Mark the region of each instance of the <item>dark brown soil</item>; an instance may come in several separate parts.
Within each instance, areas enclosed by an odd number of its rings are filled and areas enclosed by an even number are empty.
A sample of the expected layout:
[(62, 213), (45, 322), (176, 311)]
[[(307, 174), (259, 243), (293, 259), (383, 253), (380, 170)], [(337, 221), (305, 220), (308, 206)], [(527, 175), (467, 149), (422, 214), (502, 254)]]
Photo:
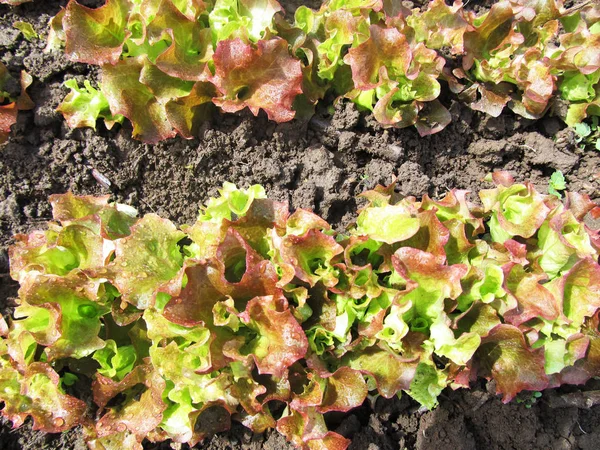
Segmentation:
[[(388, 183), (397, 175), (402, 194), (439, 196), (451, 188), (480, 189), (484, 175), (495, 169), (509, 170), (517, 180), (531, 180), (541, 191), (547, 188), (550, 175), (557, 169), (565, 174), (569, 189), (587, 193), (594, 199), (600, 198), (600, 154), (578, 148), (573, 132), (553, 116), (534, 122), (507, 114), (495, 119), (463, 108), (451, 98), (442, 99), (453, 115), (453, 124), (440, 133), (421, 139), (414, 129), (384, 130), (368, 115), (358, 112), (352, 104), (340, 101), (332, 115), (320, 111), (311, 122), (296, 121), (278, 125), (246, 112), (240, 115), (216, 115), (195, 140), (173, 139), (155, 146), (145, 145), (131, 139), (131, 128), (70, 130), (55, 109), (68, 91), (60, 85), (69, 77), (98, 79), (98, 70), (68, 61), (61, 55), (43, 53), (44, 40), (29, 42), (11, 25), (17, 20), (27, 21), (45, 38), (47, 22), (67, 1), (47, 0), (15, 7), (0, 6), (0, 59), (16, 77), (23, 68), (35, 78), (29, 92), (37, 107), (32, 111), (21, 112), (9, 142), (0, 149), (0, 312), (9, 315), (18, 287), (8, 276), (7, 246), (11, 244), (13, 234), (39, 227), (50, 218), (49, 195), (70, 190), (78, 194), (110, 193), (114, 199), (136, 206), (141, 213), (155, 212), (180, 224), (193, 221), (199, 208), (226, 180), (245, 186), (260, 182), (271, 197), (288, 201), (291, 208), (310, 208), (341, 229), (354, 219), (357, 206), (356, 195), (378, 183)], [(352, 439), (351, 449), (596, 449), (600, 440), (600, 406), (589, 409), (551, 409), (547, 404), (548, 392), (530, 409), (519, 403), (503, 405), (483, 382), (472, 391), (446, 391), (437, 410), (422, 413), (408, 397), (366, 405), (342, 417), (327, 417), (332, 428)], [(78, 430), (62, 435), (46, 435), (32, 431), (29, 424), (16, 431), (3, 418), (0, 422), (0, 449), (82, 449), (86, 447)], [(277, 432), (255, 435), (236, 423), (231, 431), (211, 438), (198, 448), (212, 449), (280, 449), (291, 448)], [(282, 2), (289, 15), (299, 3), (317, 7), (320, 0), (300, 1)], [(103, 187), (92, 175), (95, 170), (110, 180), (110, 188)], [(592, 383), (584, 389), (599, 389)]]

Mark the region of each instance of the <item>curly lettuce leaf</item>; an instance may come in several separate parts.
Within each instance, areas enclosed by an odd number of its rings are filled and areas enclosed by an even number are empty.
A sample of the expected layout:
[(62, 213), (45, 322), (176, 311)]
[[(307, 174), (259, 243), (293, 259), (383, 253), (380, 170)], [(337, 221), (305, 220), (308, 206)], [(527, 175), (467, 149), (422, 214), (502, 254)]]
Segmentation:
[(142, 70), (150, 63), (143, 57), (124, 59), (113, 65), (107, 64), (103, 66), (103, 72), (101, 89), (102, 93), (108, 101), (113, 116), (122, 115), (131, 121), (133, 125), (133, 136), (147, 143), (154, 143), (175, 136), (175, 132), (168, 118), (164, 104), (160, 103), (151, 89), (140, 81)]
[(214, 6), (209, 15), (209, 23), (212, 34), (213, 42), (219, 42), (227, 39), (236, 38), (241, 38), (255, 43), (266, 37), (270, 30), (272, 30), (273, 16), (278, 12), (282, 11), (280, 4), (275, 0), (216, 0)]
[(62, 113), (71, 128), (86, 127), (90, 127), (96, 130), (96, 123), (99, 118), (103, 118), (107, 124), (123, 121), (121, 116), (113, 117), (110, 111), (108, 102), (102, 93), (93, 87), (88, 80), (84, 80), (84, 87), (80, 88), (76, 80), (72, 79), (64, 82), (64, 86), (71, 90), (69, 93), (58, 107), (57, 111)]
[(172, 223), (153, 214), (149, 214), (134, 224), (131, 229), (131, 234), (116, 242), (115, 257), (107, 269), (114, 284), (122, 295), (124, 300), (139, 309), (145, 309), (153, 305), (156, 296), (159, 290), (166, 292), (175, 292), (179, 290), (181, 281), (176, 278), (182, 267), (183, 259), (178, 243), (185, 235), (175, 227)]
[(476, 365), (480, 370), (481, 375), (496, 380), (497, 393), (503, 395), (503, 402), (507, 403), (511, 400), (522, 390), (539, 391), (545, 389), (549, 383), (544, 367), (544, 351), (540, 349), (534, 350), (529, 347), (522, 332), (517, 328), (511, 325), (501, 324), (492, 329), (488, 335), (482, 339), (482, 343), (475, 355)]
[(70, 59), (77, 62), (100, 65), (105, 64), (116, 64), (119, 60), (125, 41), (131, 33), (127, 28), (127, 23), (132, 5), (129, 0), (107, 0), (104, 5), (96, 9), (92, 9), (81, 5), (75, 1), (71, 0), (67, 6), (62, 20), (65, 37), (65, 52)]
[(278, 122), (283, 122), (291, 120), (295, 114), (291, 107), (295, 97), (302, 92), (302, 74), (300, 62), (289, 55), (287, 43), (281, 37), (258, 41), (256, 48), (237, 38), (232, 40), (225, 40), (218, 43), (214, 56), (215, 74), (209, 79), (214, 83), (221, 95), (213, 99), (214, 103), (226, 112), (236, 112), (244, 108), (248, 107), (254, 115), (258, 115), (259, 109), (263, 109), (269, 118)]
[(29, 365), (24, 373), (20, 373), (4, 360), (0, 360), (0, 383), (3, 387), (0, 399), (4, 404), (2, 414), (12, 422), (15, 427), (23, 424), (27, 416), (31, 416), (33, 420), (33, 429), (51, 433), (59, 433), (81, 424), (87, 424), (85, 413), (87, 406), (83, 401), (64, 393), (61, 388), (59, 375), (46, 363), (36, 362)]

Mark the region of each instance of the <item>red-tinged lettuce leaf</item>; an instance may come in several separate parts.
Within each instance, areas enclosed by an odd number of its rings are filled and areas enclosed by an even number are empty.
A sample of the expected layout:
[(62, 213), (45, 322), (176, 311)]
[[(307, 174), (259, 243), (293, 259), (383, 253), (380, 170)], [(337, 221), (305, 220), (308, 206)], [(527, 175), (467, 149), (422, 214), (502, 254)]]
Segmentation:
[(292, 368), (292, 375), (294, 384), (298, 383), (298, 386), (293, 385), (293, 392), (299, 392), (293, 394), (292, 400), (289, 404), (289, 407), (293, 410), (299, 411), (308, 408), (317, 406), (322, 403), (325, 385), (325, 381), (317, 373), (301, 371), (296, 371)]
[[(406, 300), (396, 301), (402, 294), (396, 291), (390, 289), (382, 292), (381, 296), (375, 299), (371, 300), (366, 314), (359, 326), (359, 334), (371, 337), (375, 337), (387, 343), (393, 349), (402, 351), (402, 341), (409, 332), (409, 327), (404, 318), (404, 314), (410, 310), (413, 306), (410, 300)], [(388, 308), (391, 303), (391, 307), (388, 314)], [(364, 322), (370, 322), (367, 326)]]
[[(198, 410), (192, 404), (190, 394), (184, 391), (176, 401), (166, 401), (167, 405), (163, 414), (163, 419), (159, 426), (167, 435), (173, 441), (179, 443), (186, 442), (194, 446), (194, 424), (190, 415)], [(165, 394), (170, 393), (169, 388), (167, 388)]]
[(178, 275), (181, 270), (183, 259), (178, 243), (185, 235), (174, 226), (169, 220), (163, 219), (153, 214), (148, 214), (141, 219), (132, 226), (130, 235), (116, 242), (115, 258), (106, 269), (112, 282), (122, 295), (123, 300), (133, 305), (139, 309), (145, 309), (153, 305), (158, 292), (166, 292), (175, 295), (181, 287), (181, 280)]
[(243, 347), (243, 351), (252, 355), (260, 374), (271, 374), (278, 378), (282, 376), (290, 365), (305, 356), (308, 348), (308, 342), (305, 334), (300, 324), (296, 321), (288, 307), (285, 299), (266, 296), (255, 298), (248, 302), (246, 309), (239, 316), (246, 325), (256, 333), (256, 337)]
[(180, 404), (211, 404), (218, 402), (232, 410), (240, 401), (231, 395), (232, 378), (229, 373), (222, 373), (216, 376), (200, 373), (210, 371), (209, 346), (203, 343), (179, 347), (175, 341), (171, 341), (167, 346), (154, 346), (149, 350), (153, 366), (162, 377), (174, 384), (166, 396), (170, 401)]
[(408, 239), (399, 243), (403, 247), (412, 247), (429, 253), (434, 255), (440, 259), (440, 261), (445, 261), (446, 255), (444, 247), (448, 243), (450, 232), (439, 220), (433, 210), (418, 213), (417, 217), (420, 223), (419, 231), (414, 235)]
[[(305, 98), (309, 105), (315, 105), (319, 100), (323, 99), (330, 85), (319, 76), (318, 43), (317, 39), (306, 39), (301, 48), (296, 52), (300, 52), (305, 58), (301, 58), (302, 62), (303, 81), (302, 86), (302, 95), (296, 98), (298, 99)], [(291, 41), (282, 35), (289, 42)], [(294, 109), (298, 110), (296, 105)]]
[(343, 248), (333, 238), (316, 229), (310, 229), (303, 236), (289, 235), (275, 241), (281, 260), (280, 264), (286, 274), (292, 275), (285, 277), (285, 284), (291, 281), (294, 275), (299, 279), (313, 286), (320, 281), (330, 287), (335, 285), (338, 281), (333, 266), (333, 259), (343, 252)]
[(307, 408), (300, 411), (291, 411), (291, 414), (281, 418), (277, 422), (277, 430), (286, 437), (286, 439), (298, 448), (305, 450), (345, 450), (351, 442), (349, 440), (334, 432), (328, 431), (322, 414), (317, 412), (315, 408)]
[[(263, 405), (256, 399), (266, 392), (266, 387), (254, 380), (249, 372), (244, 376), (240, 376), (233, 380), (232, 395), (239, 400), (240, 404), (246, 413), (254, 416), (263, 412)], [(268, 409), (264, 408), (267, 415), (263, 416), (263, 420), (268, 420), (269, 416), (274, 425), (274, 419), (268, 413)]]
[(488, 223), (493, 241), (502, 243), (515, 236), (520, 236), (526, 238), (533, 236), (548, 216), (550, 209), (545, 203), (546, 197), (536, 191), (532, 184), (514, 184), (508, 187), (500, 185), (496, 189), (482, 190), (479, 194), (484, 206), (485, 211), (493, 213)]
[(110, 378), (121, 380), (132, 370), (137, 360), (137, 356), (136, 351), (133, 345), (118, 345), (113, 339), (108, 339), (104, 348), (98, 350), (93, 354), (93, 359), (98, 362), (100, 366), (97, 370), (99, 374), (103, 375)]
[(231, 223), (231, 225), (255, 251), (268, 260), (271, 247), (271, 229), (278, 233), (283, 233), (286, 229), (286, 225), (289, 225), (289, 220), (285, 223), (289, 216), (289, 210), (287, 202), (279, 202), (267, 199), (259, 198), (255, 198), (252, 202), (244, 215)]
[(599, 206), (596, 203), (592, 201), (588, 195), (568, 191), (565, 196), (565, 208), (569, 210), (578, 221), (584, 220), (585, 215)]
[[(232, 331), (226, 327), (215, 327), (214, 320), (214, 306), (227, 299), (227, 292), (235, 294), (236, 292), (241, 294), (238, 306), (242, 309), (249, 305), (248, 298), (272, 295), (275, 278), (265, 277), (259, 268), (270, 262), (262, 260), (257, 264), (252, 263), (247, 266), (244, 275), (239, 283), (230, 283), (226, 280), (223, 265), (204, 261), (196, 261), (186, 267), (184, 276), (187, 280), (187, 284), (180, 294), (169, 301), (164, 309), (164, 316), (171, 322), (188, 327), (203, 324), (211, 330), (210, 357), (212, 370), (217, 370), (228, 364), (233, 357), (239, 357), (244, 360), (248, 353), (240, 356), (240, 347), (243, 343), (243, 337), (234, 339)], [(223, 346), (230, 341), (232, 341), (228, 348), (228, 356), (224, 354)], [(261, 311), (260, 305), (253, 307), (258, 315)], [(287, 312), (282, 312), (282, 317), (287, 317)], [(265, 273), (269, 273), (272, 269), (265, 269)]]
[(332, 411), (337, 411), (346, 412), (361, 405), (364, 401), (368, 392), (366, 383), (363, 376), (359, 371), (346, 367), (340, 367), (336, 372), (326, 379), (325, 388), (321, 403), (317, 407), (317, 411), (321, 413), (326, 413)]
[[(499, 117), (505, 107), (511, 99), (511, 94), (513, 87), (507, 83), (492, 84), (476, 83), (463, 91), (459, 96), (461, 100), (468, 102), (470, 107), (474, 110), (483, 112), (494, 117)], [(476, 98), (479, 93), (479, 99)]]
[(8, 336), (9, 330), (8, 325), (4, 317), (0, 315), (0, 337), (6, 337)]
[(212, 100), (216, 95), (216, 91), (213, 83), (199, 81), (194, 84), (191, 91), (188, 95), (168, 101), (165, 105), (168, 120), (181, 136), (187, 139), (190, 139), (198, 135), (201, 124), (211, 119), (214, 107)]
[(158, 8), (154, 19), (148, 24), (147, 31), (150, 39), (157, 39), (165, 33), (169, 35), (171, 43), (169, 47), (156, 58), (155, 62), (158, 68), (169, 75), (184, 80), (198, 81), (202, 79), (207, 63), (212, 57), (212, 47), (211, 30), (203, 27), (202, 23), (194, 18), (189, 18), (179, 10), (171, 0), (163, 0)]
[(218, 272), (219, 277), (216, 285), (221, 293), (234, 299), (236, 303), (236, 307), (241, 310), (246, 306), (245, 302), (256, 296), (273, 295), (280, 292), (277, 287), (278, 277), (275, 267), (270, 261), (266, 260), (253, 249), (248, 244), (234, 228), (230, 228), (216, 250), (214, 265)]
[(417, 102), (413, 102), (405, 104), (395, 104), (395, 97), (400, 95), (400, 88), (394, 86), (386, 94), (379, 98), (373, 108), (373, 112), (375, 119), (383, 125), (394, 126), (400, 128), (408, 127), (415, 124), (418, 118), (420, 106)]
[(590, 232), (584, 224), (576, 219), (570, 211), (557, 212), (549, 220), (543, 223), (538, 232), (538, 244), (541, 254), (537, 262), (544, 271), (552, 278), (556, 277), (560, 273), (570, 269), (572, 265), (576, 262), (578, 258), (585, 258), (586, 256), (597, 257), (597, 252), (592, 245), (592, 237)]
[(185, 276), (187, 279), (187, 283), (178, 296), (171, 299), (164, 308), (164, 314), (165, 318), (174, 323), (188, 327), (190, 327), (201, 324), (212, 326), (213, 322), (213, 309), (214, 305), (221, 301), (226, 300), (226, 296), (219, 291), (218, 286), (220, 278), (217, 271), (212, 264), (207, 261), (198, 261), (194, 263), (188, 263), (185, 268)]
[(222, 221), (206, 221), (198, 220), (191, 226), (184, 225), (181, 227), (192, 241), (192, 244), (185, 247), (185, 250), (191, 257), (202, 260), (215, 257), (217, 247), (224, 237), (227, 229), (226, 224)]
[(443, 258), (421, 250), (409, 247), (402, 247), (395, 252), (392, 258), (393, 268), (406, 279), (413, 280), (419, 284), (419, 288), (429, 292), (434, 292), (439, 293), (442, 298), (447, 298), (456, 299), (462, 292), (460, 281), (468, 272), (468, 266), (463, 264), (445, 265)]
[(523, 91), (522, 103), (527, 112), (536, 117), (541, 117), (545, 111), (549, 101), (556, 87), (556, 78), (551, 72), (551, 67), (543, 58), (539, 49), (531, 48), (514, 61), (516, 78), (518, 85)]
[(137, 220), (137, 210), (122, 204), (114, 204), (107, 208), (105, 208), (99, 212), (100, 223), (101, 225), (100, 234), (104, 239), (113, 241), (130, 235), (132, 226), (134, 225)]
[[(463, 333), (456, 337), (453, 330), (449, 326), (451, 322), (448, 318), (441, 315), (439, 319), (432, 324), (430, 328), (430, 340), (434, 345), (435, 353), (440, 356), (446, 357), (455, 364), (466, 366), (479, 346), (481, 341), (480, 335), (474, 332)], [(432, 374), (431, 370), (427, 369), (424, 371), (429, 374), (428, 377)]]
[(508, 265), (504, 267), (505, 278), (504, 287), (509, 294), (515, 298), (517, 304), (516, 308), (506, 311), (503, 316), (505, 321), (513, 325), (518, 326), (527, 321), (533, 318), (539, 317), (551, 321), (555, 320), (562, 316), (561, 312), (562, 306), (550, 291), (544, 287), (543, 282), (547, 280), (547, 275), (543, 274), (528, 273), (522, 265), (518, 264)]
[(316, 36), (319, 43), (317, 47), (318, 67), (317, 77), (324, 80), (334, 80), (336, 73), (343, 65), (343, 52), (346, 46), (356, 41), (368, 38), (369, 22), (359, 11), (355, 14), (347, 9), (341, 8), (331, 11), (331, 4), (324, 4), (319, 12), (315, 14), (311, 9), (301, 7), (298, 11), (305, 17), (296, 12), (296, 25), (300, 27), (311, 36)]
[[(506, 292), (503, 287), (505, 282), (505, 276), (501, 266), (498, 265), (490, 260), (484, 260), (479, 266), (472, 265), (467, 275), (460, 281), (464, 291), (458, 298), (458, 307), (463, 311), (480, 301), (486, 304), (492, 303), (497, 299), (502, 299), (506, 296)], [(510, 265), (506, 270), (510, 272)]]
[(47, 43), (44, 52), (46, 53), (54, 51), (62, 51), (66, 38), (63, 27), (63, 20), (65, 13), (65, 9), (61, 8), (59, 12), (49, 21), (49, 27), (48, 32)]
[(385, 253), (379, 250), (382, 248), (382, 243), (376, 241), (366, 236), (351, 236), (349, 241), (344, 247), (344, 257), (347, 268), (354, 270), (360, 270), (368, 268), (376, 270), (379, 268), (384, 259)]
[(424, 41), (428, 48), (436, 49), (449, 48), (452, 54), (461, 54), (463, 51), (463, 36), (466, 31), (470, 31), (472, 28), (465, 19), (465, 16), (462, 10), (463, 4), (460, 0), (454, 2), (451, 6), (446, 4), (443, 0), (434, 0), (429, 3), (426, 10), (422, 12), (415, 10), (413, 14), (409, 15), (406, 19), (407, 24), (414, 29), (415, 35), (415, 39), (419, 42)]
[(213, 99), (214, 103), (226, 112), (236, 112), (246, 107), (250, 109), (254, 115), (258, 115), (259, 109), (263, 109), (271, 120), (278, 122), (283, 122), (291, 120), (295, 114), (291, 107), (296, 95), (301, 94), (302, 74), (300, 61), (290, 56), (286, 41), (280, 38), (258, 41), (256, 49), (239, 39), (220, 41), (214, 54), (215, 74), (211, 79), (222, 95)]
[(235, 184), (227, 182), (223, 182), (223, 188), (218, 190), (220, 197), (209, 199), (206, 205), (201, 208), (198, 220), (204, 222), (212, 222), (220, 224), (223, 219), (231, 221), (246, 215), (255, 199), (266, 199), (266, 194), (264, 188), (259, 185), (253, 185), (246, 189), (238, 189)]
[[(114, 434), (128, 431), (135, 435), (139, 443), (161, 423), (163, 412), (166, 406), (162, 398), (162, 394), (165, 388), (165, 380), (155, 371), (146, 374), (143, 380), (144, 390), (136, 401), (136, 392), (131, 389), (123, 393), (127, 399), (117, 408), (110, 408), (99, 420), (96, 424), (96, 431), (100, 438)], [(127, 380), (127, 376), (123, 381)]]
[(521, 43), (523, 42), (523, 36), (514, 31), (515, 13), (514, 6), (508, 1), (502, 1), (492, 5), (488, 13), (485, 13), (483, 21), (474, 15), (467, 16), (471, 22), (480, 22), (476, 25), (471, 23), (474, 27), (474, 31), (469, 31), (464, 34), (464, 45), (465, 55), (463, 58), (463, 68), (468, 71), (473, 65), (475, 59), (482, 60), (489, 59), (494, 50), (501, 49), (505, 51), (508, 46)]
[(413, 56), (405, 35), (401, 34), (396, 27), (386, 28), (379, 25), (373, 25), (369, 28), (370, 32), (370, 38), (356, 47), (349, 49), (348, 53), (344, 58), (344, 62), (351, 67), (354, 84), (356, 88), (364, 91), (376, 88), (382, 84), (407, 75)]
[(528, 346), (523, 334), (519, 329), (511, 325), (501, 324), (491, 330), (489, 334), (482, 339), (481, 345), (475, 354), (475, 365), (478, 369), (478, 374), (485, 377), (496, 381), (497, 393), (503, 395), (503, 402), (507, 403), (523, 390), (539, 391), (547, 388), (548, 380), (544, 368), (544, 349), (533, 350)]
[(560, 49), (562, 53), (552, 61), (553, 66), (561, 70), (576, 70), (585, 75), (589, 75), (597, 71), (600, 67), (600, 33), (591, 31), (584, 23), (580, 23), (579, 28), (572, 33), (560, 34), (559, 39), (561, 44)]
[(120, 381), (116, 381), (104, 375), (98, 374), (92, 383), (93, 399), (100, 409), (104, 409), (111, 399), (120, 393), (137, 385), (143, 385), (149, 377), (153, 369), (150, 364), (146, 362), (137, 366)]
[(472, 211), (473, 207), (467, 199), (467, 197), (470, 191), (464, 190), (453, 189), (446, 194), (443, 199), (437, 201), (432, 199), (426, 194), (423, 196), (421, 208), (425, 210), (431, 210), (435, 208), (435, 212), (440, 221), (444, 222), (448, 220), (455, 219), (470, 225), (473, 229), (469, 237), (473, 236), (484, 231), (483, 220), (474, 216)]
[(197, 325), (192, 327), (185, 327), (171, 322), (164, 317), (160, 312), (153, 308), (143, 311), (143, 319), (145, 323), (146, 335), (153, 343), (158, 343), (164, 339), (179, 338), (179, 340), (185, 340), (188, 345), (195, 343), (203, 344), (209, 341), (210, 333), (208, 329), (202, 326)]
[(325, 220), (312, 212), (298, 207), (287, 219), (285, 226), (286, 233), (299, 236), (303, 235), (308, 231), (312, 229), (324, 230), (328, 230), (332, 227)]
[(69, 192), (65, 194), (52, 194), (49, 199), (52, 207), (53, 219), (60, 221), (62, 225), (67, 225), (73, 223), (81, 224), (90, 228), (96, 231), (96, 217), (100, 222), (100, 228), (99, 233), (104, 239), (115, 240), (129, 235), (131, 226), (135, 223), (136, 219), (137, 211), (133, 208), (129, 206), (120, 204), (108, 204), (109, 196), (77, 196)]
[(172, 137), (176, 134), (168, 120), (165, 106), (158, 101), (151, 89), (140, 81), (142, 69), (148, 64), (147, 59), (143, 57), (125, 59), (113, 65), (107, 64), (102, 66), (102, 92), (108, 101), (113, 115), (123, 115), (133, 123), (133, 137), (148, 143), (154, 143)]
[(6, 352), (12, 359), (15, 365), (22, 370), (35, 359), (38, 348), (37, 343), (46, 346), (51, 345), (60, 338), (60, 317), (61, 313), (60, 308), (57, 304), (46, 304), (42, 307), (32, 306), (26, 304), (22, 304), (14, 311), (14, 319), (11, 324), (11, 328), (6, 340), (2, 343), (6, 346)]
[(401, 390), (408, 390), (416, 372), (417, 367), (419, 363), (418, 357), (403, 358), (389, 351), (379, 347), (373, 346), (360, 351), (350, 353), (342, 359), (343, 364), (366, 375), (372, 376), (375, 379), (379, 393), (386, 398), (391, 398)]
[(64, 11), (63, 26), (66, 38), (65, 49), (68, 58), (77, 62), (100, 65), (105, 64), (116, 64), (119, 60), (125, 40), (129, 37), (130, 32), (127, 28), (127, 23), (132, 5), (128, 0), (107, 0), (104, 5), (96, 9), (92, 9), (81, 5), (75, 1), (71, 0)]
[(326, 4), (326, 8), (333, 10), (345, 9), (354, 12), (362, 10), (367, 10), (380, 11), (383, 7), (383, 0), (332, 0)]
[(0, 363), (0, 401), (4, 402), (2, 415), (12, 421), (15, 427), (22, 425), (28, 415), (33, 418), (33, 429), (49, 433), (60, 433), (80, 424), (87, 424), (88, 420), (86, 413), (87, 407), (85, 402), (63, 393), (60, 384), (60, 377), (48, 364), (37, 362), (30, 364), (23, 375), (4, 361)]
[(108, 206), (109, 195), (101, 196), (77, 196), (70, 192), (63, 194), (53, 194), (48, 198), (52, 207), (52, 214), (54, 219), (60, 221), (63, 225), (72, 221), (78, 219), (99, 213), (104, 208)]
[(0, 144), (4, 143), (8, 138), (10, 132), (11, 126), (15, 124), (17, 116), (18, 110), (17, 106), (15, 102), (5, 105), (0, 105)]
[[(105, 266), (114, 248), (113, 243), (104, 240), (103, 223), (99, 216), (96, 215), (74, 221), (63, 227), (52, 224), (46, 232), (34, 232), (27, 236), (23, 235), (16, 235), (16, 244), (8, 250), (11, 258), (11, 272), (13, 276), (23, 278), (27, 272), (36, 271), (49, 274), (65, 275), (71, 271), (76, 269), (88, 271), (100, 269)], [(113, 217), (110, 225), (122, 225), (118, 217)]]
[(329, 432), (319, 439), (313, 439), (309, 440), (306, 444), (309, 450), (346, 450), (349, 445), (351, 441), (347, 439), (339, 434), (334, 432)]
[(44, 307), (49, 303), (57, 306), (49, 307), (50, 314), (58, 307), (61, 315), (56, 324), (60, 332), (60, 337), (45, 349), (49, 361), (60, 358), (72, 357), (81, 358), (90, 354), (105, 345), (104, 341), (98, 337), (101, 326), (100, 318), (110, 310), (96, 301), (99, 293), (100, 282), (90, 280), (82, 274), (76, 274), (63, 278), (54, 276), (36, 277), (30, 277), (22, 281), (22, 285), (19, 294), (21, 301), (33, 306)]
[(563, 301), (563, 308), (565, 316), (572, 321), (576, 325), (583, 323), (584, 318), (593, 316), (600, 307), (600, 267), (597, 262), (588, 257), (575, 264), (571, 270), (564, 275), (562, 280), (564, 288)]
[(264, 406), (263, 411), (253, 415), (246, 414), (242, 412), (237, 419), (241, 423), (248, 428), (254, 433), (263, 433), (269, 429), (275, 429), (277, 423), (266, 406), (265, 408)]

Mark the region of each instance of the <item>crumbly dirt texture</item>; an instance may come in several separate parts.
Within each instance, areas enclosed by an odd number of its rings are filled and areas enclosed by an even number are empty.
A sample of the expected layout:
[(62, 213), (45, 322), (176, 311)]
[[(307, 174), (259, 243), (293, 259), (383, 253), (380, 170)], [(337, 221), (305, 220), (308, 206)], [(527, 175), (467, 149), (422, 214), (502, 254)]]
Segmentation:
[[(36, 105), (34, 110), (21, 112), (8, 143), (0, 148), (0, 313), (11, 313), (19, 286), (9, 278), (7, 250), (13, 235), (41, 227), (50, 217), (49, 195), (69, 191), (79, 194), (111, 194), (113, 199), (133, 205), (142, 213), (155, 212), (180, 224), (193, 222), (199, 207), (227, 180), (244, 187), (256, 183), (262, 184), (272, 198), (289, 201), (290, 208), (310, 208), (341, 230), (353, 221), (361, 202), (355, 198), (360, 192), (398, 176), (400, 192), (407, 195), (439, 197), (452, 187), (475, 190), (484, 187), (483, 176), (496, 169), (509, 170), (518, 181), (531, 180), (539, 190), (547, 189), (550, 174), (559, 169), (565, 174), (569, 189), (587, 193), (594, 199), (600, 199), (600, 154), (577, 146), (574, 133), (552, 115), (535, 122), (507, 114), (495, 119), (466, 109), (451, 98), (441, 99), (452, 112), (453, 124), (434, 136), (420, 138), (414, 129), (383, 129), (370, 117), (343, 100), (337, 103), (333, 112), (323, 109), (311, 120), (276, 125), (263, 114), (256, 118), (246, 111), (239, 115), (216, 114), (194, 140), (173, 139), (157, 145), (146, 145), (131, 139), (131, 126), (70, 130), (55, 109), (68, 91), (61, 84), (68, 78), (99, 80), (99, 69), (66, 60), (63, 55), (43, 53), (48, 20), (66, 4), (66, 0), (38, 0), (18, 7), (0, 6), (0, 59), (15, 77), (24, 69), (35, 79), (28, 91)], [(444, 391), (439, 408), (425, 413), (407, 397), (392, 400), (378, 399), (344, 415), (334, 414), (326, 416), (330, 428), (352, 439), (351, 450), (417, 449), (596, 449), (600, 440), (600, 409), (550, 408), (548, 398), (571, 391), (599, 389), (599, 383), (547, 392), (532, 407), (525, 408), (526, 402), (503, 405), (483, 381), (472, 390)], [(79, 429), (57, 436), (32, 431), (30, 423), (14, 431), (8, 421), (0, 418), (0, 449), (86, 449)], [(256, 436), (235, 422), (231, 430), (206, 440), (196, 448), (215, 450), (286, 449), (292, 447), (275, 431)], [(29, 42), (11, 25), (16, 21), (30, 22), (43, 39)], [(298, 4), (319, 7), (319, 0), (281, 2), (290, 18)], [(146, 449), (169, 448), (167, 444), (144, 443)], [(111, 182), (108, 188), (98, 182), (98, 172)], [(491, 2), (471, 2), (474, 9), (486, 8)], [(98, 6), (103, 1), (85, 1), (87, 6)]]

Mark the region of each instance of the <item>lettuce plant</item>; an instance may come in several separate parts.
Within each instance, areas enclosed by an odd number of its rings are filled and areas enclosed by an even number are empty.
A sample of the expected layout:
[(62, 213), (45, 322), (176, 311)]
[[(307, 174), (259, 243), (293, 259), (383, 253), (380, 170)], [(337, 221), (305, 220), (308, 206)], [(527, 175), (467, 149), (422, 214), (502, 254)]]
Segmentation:
[[(297, 113), (308, 114), (329, 94), (349, 99), (370, 112), (384, 126), (405, 127), (414, 125), (422, 136), (438, 132), (450, 123), (450, 114), (439, 100), (445, 86), (473, 109), (497, 116), (507, 107), (526, 118), (539, 118), (547, 111), (557, 93), (569, 104), (564, 119), (571, 126), (599, 113), (597, 93), (600, 74), (600, 7), (589, 2), (566, 10), (562, 0), (501, 0), (481, 15), (464, 9), (461, 0), (447, 6), (444, 0), (434, 0), (425, 8), (409, 10), (396, 1), (366, 0), (328, 0), (316, 11), (301, 5), (295, 12), (293, 25), (283, 20), (281, 6), (274, 0), (218, 0), (206, 2), (165, 0), (107, 0), (105, 5), (92, 11), (73, 0), (51, 21), (48, 50), (63, 48), (70, 60), (102, 66), (102, 81), (98, 92), (68, 82), (71, 92), (59, 108), (72, 126), (87, 126), (102, 117), (109, 127), (122, 116), (132, 121), (134, 137), (150, 143), (178, 135), (191, 138), (216, 105), (226, 112), (236, 112), (247, 107), (256, 115), (262, 108), (276, 122), (290, 121)], [(83, 98), (94, 97), (94, 107), (88, 107)]]
[[(195, 223), (178, 227), (152, 213), (140, 218), (133, 208), (109, 202), (108, 196), (51, 195), (54, 220), (45, 229), (18, 236), (9, 251), (11, 276), (20, 283), (18, 305), (10, 318), (0, 320), (0, 401), (4, 403), (2, 414), (18, 426), (31, 416), (35, 429), (56, 433), (81, 425), (90, 449), (142, 448), (143, 439), (194, 444), (209, 435), (227, 429), (233, 418), (257, 433), (274, 427), (298, 448), (346, 448), (350, 441), (327, 428), (325, 413), (350, 411), (370, 397), (408, 395), (427, 408), (434, 408), (443, 389), (466, 387), (479, 376), (496, 382), (497, 391), (507, 403), (523, 391), (535, 392), (565, 384), (581, 384), (600, 373), (600, 295), (599, 236), (582, 222), (587, 213), (598, 217), (600, 209), (584, 195), (567, 192), (564, 200), (537, 192), (530, 184), (516, 183), (506, 172), (495, 173), (491, 178), (496, 187), (480, 191), (481, 207), (469, 202), (467, 191), (453, 190), (440, 200), (399, 196), (392, 185), (363, 193), (368, 202), (346, 233), (334, 232), (326, 221), (306, 209), (289, 212), (287, 204), (267, 199), (262, 186), (239, 189), (229, 183), (202, 208)], [(90, 381), (94, 407), (76, 395), (84, 394)]]
[[(190, 139), (202, 122), (210, 117), (213, 103), (227, 112), (234, 112), (247, 107), (256, 115), (262, 107), (272, 120), (287, 121), (295, 117), (291, 105), (300, 88), (302, 78), (300, 62), (290, 56), (285, 41), (274, 36), (273, 17), (281, 8), (275, 0), (219, 0), (211, 2), (160, 0), (108, 0), (101, 8), (89, 9), (72, 0), (52, 21), (48, 50), (64, 47), (67, 56), (74, 61), (102, 66), (102, 79), (99, 92), (86, 85), (82, 88), (71, 82), (66, 85), (72, 91), (59, 108), (69, 123), (78, 126), (87, 126), (102, 117), (110, 126), (124, 117), (133, 123), (133, 137), (153, 143), (179, 134)], [(94, 103), (91, 107), (85, 99), (92, 97)]]

